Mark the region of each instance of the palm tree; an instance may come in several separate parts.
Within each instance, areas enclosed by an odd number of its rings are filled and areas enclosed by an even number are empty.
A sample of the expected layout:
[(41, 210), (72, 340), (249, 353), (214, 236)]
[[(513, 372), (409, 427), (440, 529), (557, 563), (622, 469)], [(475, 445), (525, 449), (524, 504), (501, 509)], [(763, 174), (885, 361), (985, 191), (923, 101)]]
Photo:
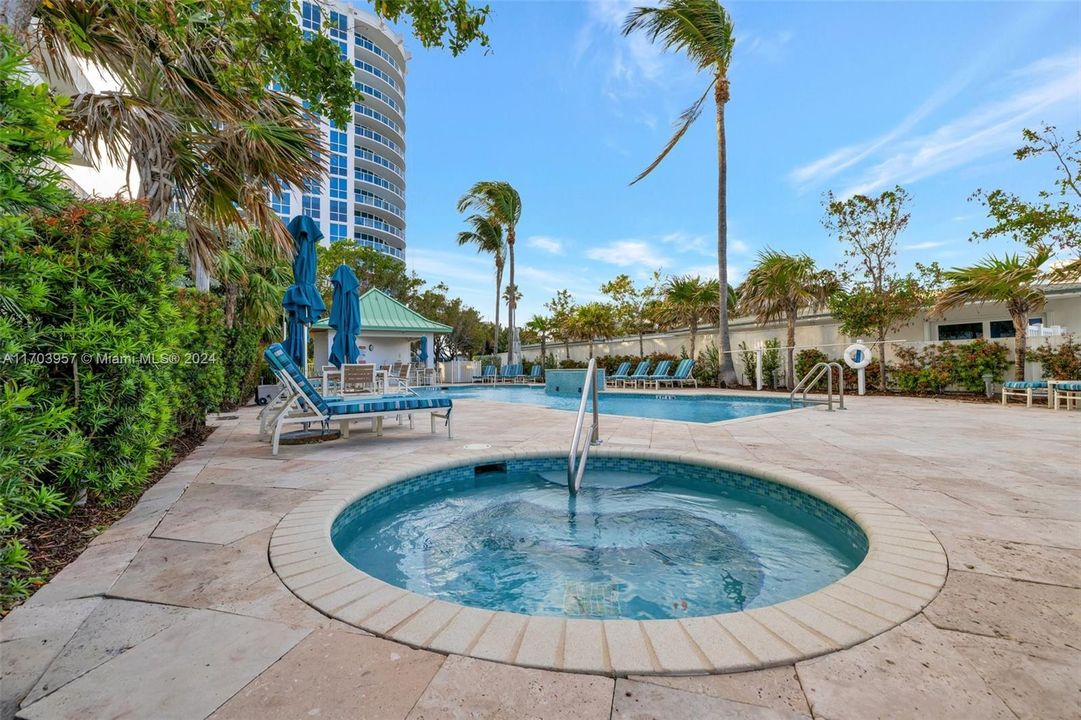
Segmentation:
[[(91, 61), (120, 83), (117, 91), (75, 94), (67, 113), (71, 138), (95, 164), (105, 158), (117, 165), (131, 164), (139, 173), (137, 196), (145, 201), (152, 219), (163, 220), (172, 212), (179, 212), (187, 231), (189, 256), (198, 289), (209, 289), (209, 268), (215, 266), (217, 251), (225, 245), (227, 227), (256, 228), (287, 249), (292, 240), (269, 204), (269, 195), (289, 185), (302, 185), (325, 174), (317, 155), (323, 150), (319, 128), (297, 100), (273, 91), (254, 93), (237, 86), (224, 59), (238, 55), (228, 35), (212, 28), (205, 18), (189, 18), (166, 31), (145, 22), (139, 4), (99, 3), (88, 9), (81, 3), (44, 3), (37, 7), (39, 40), (55, 58)], [(69, 72), (65, 62), (42, 62), (41, 69), (48, 75), (63, 77)]]
[(679, 326), (687, 326), (689, 333), (690, 357), (695, 358), (697, 332), (700, 323), (716, 321), (720, 303), (719, 283), (715, 280), (703, 280), (697, 276), (686, 275), (669, 278), (663, 287), (664, 297), (661, 313), (667, 323)]
[(813, 258), (805, 254), (794, 255), (767, 249), (759, 253), (756, 265), (752, 268), (740, 289), (740, 298), (743, 311), (754, 315), (758, 325), (785, 318), (787, 327), (787, 351), (786, 374), (789, 388), (793, 387), (795, 382), (794, 353), (796, 322), (799, 311), (822, 307), (839, 286), (833, 272), (816, 268)]
[[(503, 229), (508, 250), (509, 270), (509, 286), (515, 287), (515, 264), (514, 247), (516, 236), (516, 226), (521, 217), (522, 205), (519, 193), (507, 181), (479, 181), (473, 185), (467, 193), (459, 199), (457, 207), (459, 212), (465, 212), (470, 209), (477, 210)], [(516, 297), (512, 296), (508, 304), (508, 334), (509, 342), (508, 363), (515, 362), (514, 346)]]
[(495, 267), (496, 285), (496, 297), (494, 323), (494, 349), (498, 352), (500, 328), (499, 322), (502, 282), (506, 252), (506, 247), (502, 226), (494, 221), (488, 216), (475, 214), (468, 217), (466, 221), (473, 229), (457, 233), (457, 241), (460, 246), (470, 244), (476, 245), (478, 253), (486, 253), (492, 255)]
[(586, 340), (589, 345), (589, 357), (592, 358), (594, 353), (594, 340), (599, 337), (608, 338), (614, 334), (616, 325), (613, 309), (610, 305), (599, 302), (593, 302), (578, 306), (569, 320), (569, 332), (581, 340)]
[(734, 385), (738, 381), (732, 357), (728, 323), (728, 304), (720, 299), (728, 297), (726, 184), (727, 168), (724, 108), (729, 99), (729, 81), (727, 76), (735, 41), (734, 26), (730, 15), (717, 0), (663, 0), (658, 7), (637, 7), (628, 14), (623, 27), (624, 36), (641, 29), (654, 41), (660, 42), (666, 50), (685, 51), (699, 71), (708, 70), (713, 77), (702, 96), (681, 115), (676, 131), (657, 157), (631, 184), (636, 183), (655, 169), (675, 146), (699, 116), (712, 88), (716, 109), (718, 172), (717, 244), (718, 258), (718, 319), (720, 336), (721, 380), (727, 385)]
[(949, 310), (970, 303), (992, 302), (1005, 304), (1015, 329), (1015, 378), (1024, 381), (1024, 364), (1029, 313), (1042, 307), (1045, 301), (1045, 294), (1041, 285), (1045, 278), (1041, 268), (1053, 255), (1052, 249), (1040, 246), (1025, 257), (1007, 254), (1002, 258), (989, 256), (973, 266), (945, 271), (942, 278), (949, 284), (939, 295), (931, 312), (940, 316)]
[(550, 317), (536, 315), (526, 323), (526, 327), (531, 331), (537, 335), (540, 345), (540, 362), (543, 366), (546, 356), (546, 344), (549, 337), (554, 329), (554, 323)]

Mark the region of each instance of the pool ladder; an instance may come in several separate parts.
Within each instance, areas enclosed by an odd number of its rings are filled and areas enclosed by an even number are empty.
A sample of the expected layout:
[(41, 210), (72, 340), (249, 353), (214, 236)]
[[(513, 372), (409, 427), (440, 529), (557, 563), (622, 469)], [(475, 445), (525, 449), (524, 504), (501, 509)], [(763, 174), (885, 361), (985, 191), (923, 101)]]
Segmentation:
[(804, 405), (808, 405), (807, 390), (812, 387), (825, 375), (827, 379), (827, 398), (826, 402), (828, 411), (833, 411), (833, 370), (837, 371), (838, 401), (839, 409), (844, 409), (844, 378), (842, 366), (836, 362), (819, 362), (811, 368), (790, 392), (790, 407), (795, 407), (795, 394), (802, 391), (802, 401)]
[[(585, 380), (583, 384), (575, 428), (568, 456), (567, 476), (569, 493), (575, 496), (580, 489), (591, 445), (600, 445), (599, 431), (598, 393), (596, 359), (591, 358), (587, 367)], [(589, 438), (579, 452), (579, 447), (584, 426), (588, 399), (591, 393), (592, 399), (592, 424)]]

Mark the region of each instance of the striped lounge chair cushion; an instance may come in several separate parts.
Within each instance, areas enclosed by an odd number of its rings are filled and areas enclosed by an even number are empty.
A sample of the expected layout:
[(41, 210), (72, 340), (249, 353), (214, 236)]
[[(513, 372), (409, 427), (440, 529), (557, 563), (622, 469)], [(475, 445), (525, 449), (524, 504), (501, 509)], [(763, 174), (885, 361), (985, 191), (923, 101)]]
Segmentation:
[(1056, 390), (1061, 390), (1074, 392), (1081, 391), (1081, 381), (1070, 381), (1066, 382), (1060, 382), (1055, 385)]
[(1047, 389), (1047, 381), (1009, 381), (1003, 384), (1008, 389), (1022, 390), (1027, 389)]
[(401, 398), (384, 398), (369, 400), (347, 400), (329, 403), (329, 416), (395, 412), (406, 412), (416, 410), (426, 410), (452, 407), (452, 402), (450, 398), (438, 397), (434, 398), (420, 397), (405, 397)]
[(324, 399), (315, 389), (281, 344), (275, 343), (267, 348), (264, 354), (268, 362), (272, 367), (289, 375), (302, 391), (306, 400), (319, 410), (321, 414), (325, 415), (329, 413), (328, 404)]

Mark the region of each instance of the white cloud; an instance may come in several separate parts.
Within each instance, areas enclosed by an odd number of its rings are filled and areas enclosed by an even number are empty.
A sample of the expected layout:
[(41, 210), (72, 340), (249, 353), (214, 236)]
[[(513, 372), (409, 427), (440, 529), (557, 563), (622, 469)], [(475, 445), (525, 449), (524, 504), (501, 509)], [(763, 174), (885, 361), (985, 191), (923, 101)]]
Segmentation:
[(736, 42), (736, 57), (743, 57), (748, 55), (760, 57), (770, 63), (777, 63), (784, 59), (786, 49), (793, 36), (792, 32), (788, 30), (783, 30), (764, 35), (753, 32), (741, 34), (737, 31)]
[(680, 231), (665, 234), (659, 238), (662, 243), (674, 246), (677, 251), (682, 252), (695, 252), (701, 254), (707, 254), (711, 251), (706, 237), (701, 235), (693, 235)]
[(587, 250), (586, 254), (588, 258), (621, 267), (642, 266), (649, 268), (663, 267), (669, 264), (669, 258), (659, 252), (653, 244), (642, 240), (620, 240), (611, 242), (605, 245), (591, 248)]
[(738, 238), (729, 240), (727, 246), (729, 252), (742, 255), (749, 254), (752, 250), (751, 246), (746, 242)]
[(527, 237), (526, 244), (529, 246), (554, 255), (562, 255), (564, 251), (562, 241), (558, 239), (546, 236), (538, 236)]
[(489, 284), (494, 288), (495, 273), (492, 259), (471, 254), (464, 248), (458, 252), (433, 250), (420, 247), (411, 247), (407, 254), (408, 267), (427, 281), (446, 281), (453, 291), (458, 289), (454, 286), (464, 282), (476, 285)]
[(933, 249), (945, 245), (946, 243), (942, 241), (927, 241), (923, 242), (910, 244), (900, 246), (902, 251), (913, 251)]
[[(1006, 99), (981, 105), (921, 135), (911, 135), (916, 127), (973, 83), (987, 66), (997, 46), (989, 42), (983, 52), (976, 56), (890, 130), (869, 141), (841, 147), (790, 172), (789, 179), (802, 190), (817, 186), (846, 171), (856, 172), (839, 194), (843, 197), (870, 192), (898, 183), (910, 183), (968, 163), (981, 157), (1016, 145), (1024, 123), (1044, 117), (1051, 108), (1081, 101), (1081, 55), (1077, 50), (1040, 60), (1007, 76), (1001, 93)], [(864, 167), (865, 160), (874, 164)]]

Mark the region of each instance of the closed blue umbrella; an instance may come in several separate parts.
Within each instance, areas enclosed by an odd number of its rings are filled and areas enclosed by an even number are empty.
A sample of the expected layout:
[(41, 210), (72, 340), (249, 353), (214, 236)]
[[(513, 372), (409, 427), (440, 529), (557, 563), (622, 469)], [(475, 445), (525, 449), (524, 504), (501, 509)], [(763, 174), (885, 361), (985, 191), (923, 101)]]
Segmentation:
[(294, 283), (286, 290), (282, 305), (289, 315), (289, 326), (285, 348), (301, 368), (306, 368), (307, 346), (307, 328), (325, 313), (326, 307), (315, 285), (316, 269), (316, 246), (323, 236), (314, 220), (306, 216), (296, 216), (289, 222), (288, 230), (294, 239), (296, 251), (293, 263)]
[(332, 364), (340, 368), (343, 363), (354, 363), (359, 357), (359, 351), (355, 340), (361, 329), (361, 318), (358, 293), (359, 281), (353, 270), (343, 263), (335, 271), (332, 277), (333, 290), (332, 307), (329, 318), (329, 325), (336, 330), (329, 358)]
[(422, 363), (426, 363), (428, 359), (428, 340), (427, 336), (421, 336), (419, 342), (418, 361)]

